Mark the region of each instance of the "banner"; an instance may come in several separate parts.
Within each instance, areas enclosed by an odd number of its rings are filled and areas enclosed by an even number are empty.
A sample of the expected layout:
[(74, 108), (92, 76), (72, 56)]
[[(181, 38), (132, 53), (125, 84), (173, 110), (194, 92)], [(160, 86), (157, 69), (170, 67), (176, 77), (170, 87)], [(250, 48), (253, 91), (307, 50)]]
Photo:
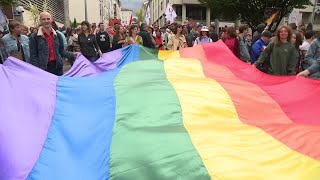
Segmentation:
[(280, 18), (281, 12), (281, 8), (276, 8), (268, 7), (265, 9), (264, 20), (265, 18), (265, 23), (269, 25), (270, 25), (275, 22)]
[(294, 23), (298, 26), (302, 21), (302, 13), (301, 13), (296, 9), (292, 9), (294, 10), (290, 13), (288, 21), (288, 24), (293, 23)]

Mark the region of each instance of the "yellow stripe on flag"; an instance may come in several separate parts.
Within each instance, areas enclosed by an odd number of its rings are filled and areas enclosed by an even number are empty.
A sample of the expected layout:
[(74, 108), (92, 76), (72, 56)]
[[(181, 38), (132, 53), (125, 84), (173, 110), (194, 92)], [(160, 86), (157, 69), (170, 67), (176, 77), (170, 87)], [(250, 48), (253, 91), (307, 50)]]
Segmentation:
[(161, 60), (164, 60), (170, 58), (179, 58), (180, 56), (180, 52), (178, 51), (171, 51), (159, 50), (158, 54), (158, 58)]
[(165, 70), (169, 81), (173, 86), (177, 93), (181, 105), (184, 125), (188, 132), (193, 143), (204, 163), (212, 179), (216, 179), (255, 180), (259, 179), (282, 180), (320, 180), (320, 162), (306, 156), (290, 149), (259, 128), (247, 125), (240, 121), (232, 101), (229, 95), (221, 85), (215, 80), (206, 78), (203, 72), (200, 62), (196, 60), (179, 58), (165, 60)]

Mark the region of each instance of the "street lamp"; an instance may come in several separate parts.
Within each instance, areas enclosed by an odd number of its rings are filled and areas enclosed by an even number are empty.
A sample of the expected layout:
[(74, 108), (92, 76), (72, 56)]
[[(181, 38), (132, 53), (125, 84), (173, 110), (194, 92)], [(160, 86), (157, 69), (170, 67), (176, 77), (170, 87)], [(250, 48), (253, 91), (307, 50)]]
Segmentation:
[(84, 0), (85, 12), (85, 21), (88, 21), (87, 6), (87, 0)]

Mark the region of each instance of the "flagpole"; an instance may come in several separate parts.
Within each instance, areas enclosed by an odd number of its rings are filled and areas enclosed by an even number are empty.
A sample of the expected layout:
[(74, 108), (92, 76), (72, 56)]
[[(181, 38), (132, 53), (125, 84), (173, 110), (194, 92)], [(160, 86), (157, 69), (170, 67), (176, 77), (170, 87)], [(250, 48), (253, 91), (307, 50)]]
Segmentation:
[(87, 6), (87, 0), (84, 0), (85, 12), (85, 21), (88, 21)]

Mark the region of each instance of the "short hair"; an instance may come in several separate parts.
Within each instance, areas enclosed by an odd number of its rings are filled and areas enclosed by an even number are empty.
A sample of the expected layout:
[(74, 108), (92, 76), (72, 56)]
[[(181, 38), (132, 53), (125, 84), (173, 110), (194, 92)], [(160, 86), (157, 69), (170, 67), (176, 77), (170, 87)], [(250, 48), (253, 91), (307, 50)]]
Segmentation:
[(12, 32), (13, 29), (18, 26), (21, 26), (21, 23), (17, 21), (13, 20), (11, 22), (10, 20), (8, 27), (9, 27), (9, 31)]
[(141, 28), (139, 29), (144, 30), (147, 26), (147, 24), (146, 23), (142, 23), (141, 26)]
[(266, 30), (262, 32), (261, 36), (263, 37), (272, 38), (272, 33), (270, 31)]
[(297, 28), (297, 27), (296, 23), (290, 23), (289, 26), (292, 30), (296, 30)]
[(244, 25), (243, 25), (239, 27), (239, 33), (242, 33), (246, 30), (248, 30), (248, 26)]
[(84, 21), (80, 24), (82, 25), (86, 25), (88, 28), (89, 33), (91, 33), (92, 29), (90, 23), (88, 21)]
[(231, 37), (237, 37), (236, 29), (233, 27), (228, 27), (226, 31), (230, 38)]
[(103, 24), (105, 23), (100, 22), (98, 26), (99, 27)]
[(307, 31), (305, 34), (305, 38), (308, 39), (312, 38), (315, 34), (314, 31), (310, 30), (312, 31)]
[(29, 28), (25, 25), (21, 25), (21, 27), (27, 30), (28, 32), (29, 30)]

